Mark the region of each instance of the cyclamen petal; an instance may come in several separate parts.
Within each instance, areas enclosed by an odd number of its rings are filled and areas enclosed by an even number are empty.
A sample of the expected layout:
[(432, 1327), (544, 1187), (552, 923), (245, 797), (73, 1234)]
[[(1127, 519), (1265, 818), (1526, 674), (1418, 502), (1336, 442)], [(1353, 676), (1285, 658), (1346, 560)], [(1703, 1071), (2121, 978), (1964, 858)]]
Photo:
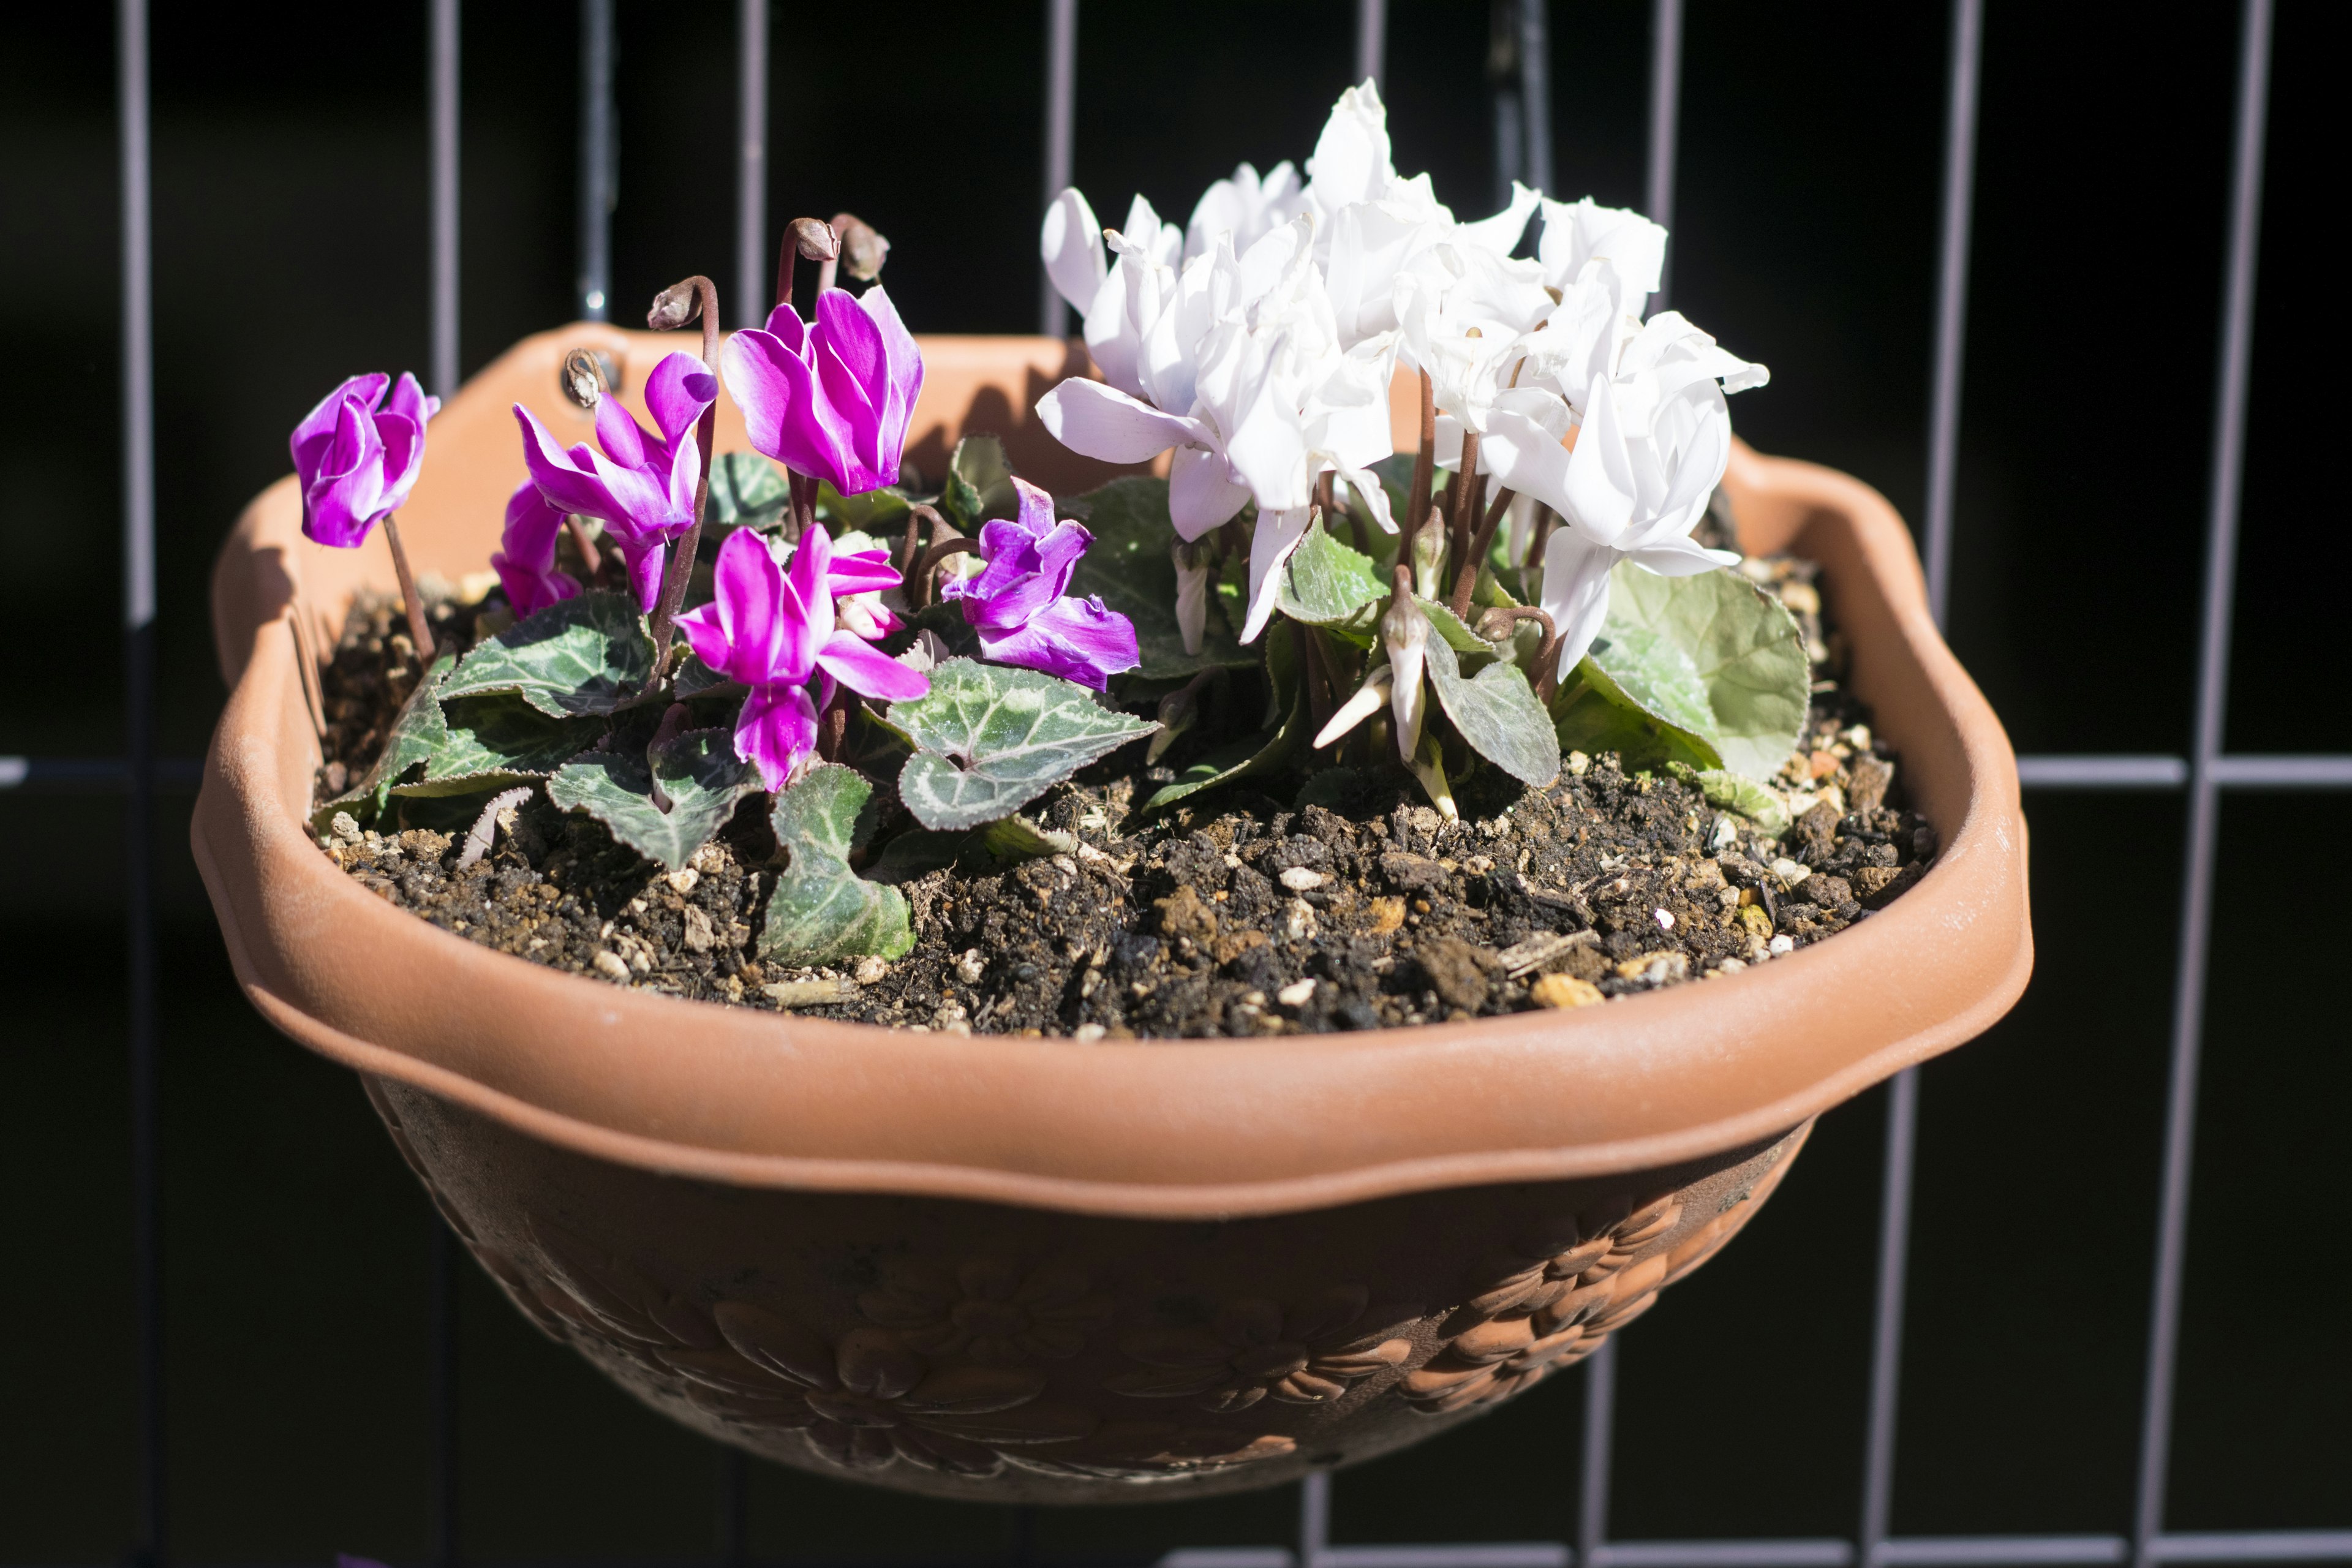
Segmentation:
[(1139, 643), (1132, 623), (1092, 596), (1083, 599), (1065, 597), (1055, 600), (1017, 629), (1003, 635), (981, 634), (982, 656), (998, 662), (1037, 670), (1104, 691), (1109, 676), (1139, 667)]
[(569, 574), (553, 570), (558, 541), (563, 526), (563, 514), (550, 505), (528, 479), (511, 496), (506, 510), (501, 549), (489, 557), (513, 614), (521, 619), (555, 602), (575, 596), (582, 591), (579, 583)]
[(735, 726), (734, 741), (737, 756), (759, 768), (763, 787), (772, 792), (785, 788), (815, 752), (819, 708), (805, 685), (756, 686), (747, 697)]
[(887, 296), (877, 286), (862, 300), (832, 289), (819, 295), (816, 324), (805, 324), (785, 305), (770, 316), (767, 330), (740, 331), (730, 337), (720, 354), (723, 380), (744, 414), (752, 447), (801, 473), (823, 478), (846, 497), (898, 480), (905, 433), (922, 379), (921, 356)]
[(381, 372), (349, 378), (303, 416), (289, 435), (289, 448), (303, 500), (303, 531), (308, 538), (336, 548), (353, 548), (364, 542), (374, 523), (404, 504), (422, 468), (425, 423), (439, 407), (438, 400), (425, 396), (413, 376), (404, 374), (396, 384)]
[(666, 443), (677, 447), (718, 396), (718, 378), (698, 356), (676, 351), (664, 358), (646, 380), (645, 400)]
[(814, 660), (821, 668), (854, 691), (882, 701), (911, 700), (929, 695), (929, 679), (876, 649), (846, 629), (835, 631), (817, 651)]

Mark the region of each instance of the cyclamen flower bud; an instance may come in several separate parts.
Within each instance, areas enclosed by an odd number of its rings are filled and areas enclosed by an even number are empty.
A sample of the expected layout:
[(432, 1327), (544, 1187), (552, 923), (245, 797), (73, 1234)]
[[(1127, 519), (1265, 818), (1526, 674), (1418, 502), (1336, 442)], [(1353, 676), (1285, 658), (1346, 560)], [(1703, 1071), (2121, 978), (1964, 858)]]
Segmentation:
[(1442, 514), (1433, 512), (1414, 535), (1412, 555), (1414, 591), (1423, 597), (1434, 598), (1439, 595), (1446, 553), (1445, 527)]
[(1178, 584), (1176, 613), (1184, 649), (1188, 656), (1198, 656), (1203, 646), (1208, 599), (1211, 554), (1205, 544), (1179, 541), (1171, 546), (1171, 555), (1177, 571)]
[(1381, 630), (1391, 674), (1391, 702), (1401, 756), (1409, 763), (1413, 762), (1421, 738), (1425, 708), (1423, 676), (1430, 624), (1402, 582), (1382, 620)]
[(840, 255), (841, 238), (830, 226), (812, 217), (794, 219), (788, 226), (788, 232), (801, 257), (813, 260), (833, 260)]
[(863, 220), (845, 213), (836, 216), (835, 223), (838, 237), (838, 258), (844, 270), (858, 281), (866, 282), (876, 279), (884, 267), (890, 247), (889, 240)]
[(581, 348), (571, 351), (564, 359), (560, 381), (567, 398), (582, 409), (593, 413), (615, 380), (609, 356), (598, 351)]
[(673, 331), (683, 327), (694, 321), (699, 313), (698, 292), (693, 280), (689, 279), (667, 289), (657, 295), (646, 316), (648, 328), (655, 331)]

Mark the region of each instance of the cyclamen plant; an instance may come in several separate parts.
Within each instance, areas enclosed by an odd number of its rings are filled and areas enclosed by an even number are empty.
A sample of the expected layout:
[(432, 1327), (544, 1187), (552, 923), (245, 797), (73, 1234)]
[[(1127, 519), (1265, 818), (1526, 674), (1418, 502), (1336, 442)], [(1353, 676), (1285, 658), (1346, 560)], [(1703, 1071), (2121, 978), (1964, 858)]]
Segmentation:
[[(1370, 82), (1342, 93), (1304, 171), (1240, 169), (1205, 192), (1181, 231), (1137, 196), (1122, 230), (1103, 229), (1076, 189), (1050, 204), (1040, 241), (1049, 277), (1075, 308), (1099, 379), (1069, 378), (1038, 400), (1041, 423), (1076, 453), (1124, 465), (1165, 459), (1164, 472), (1059, 499), (1013, 472), (993, 437), (967, 437), (933, 493), (902, 462), (924, 374), (920, 350), (877, 278), (888, 243), (849, 215), (791, 225), (765, 323), (722, 338), (709, 281), (691, 278), (656, 300), (650, 326), (701, 329), (700, 353), (666, 355), (643, 384), (650, 431), (621, 405), (596, 355), (572, 354), (565, 386), (594, 417), (594, 442), (567, 446), (518, 405), (527, 481), (509, 500), (495, 566), (501, 595), (470, 649), (436, 648), (391, 519), (417, 477), (433, 406), (408, 378), (354, 377), (306, 418), (293, 438), (311, 538), (352, 549), (384, 521), (419, 651), (419, 682), (368, 779), (320, 813), (409, 811), (436, 797), (488, 796), (467, 853), (488, 846), (518, 788), (602, 822), (616, 839), (677, 872), (753, 797), (763, 797), (780, 851), (759, 956), (803, 964), (907, 952), (914, 940), (896, 879), (952, 861), (970, 870), (1076, 846), (1021, 815), (1054, 786), (1136, 740), (1148, 812), (1235, 781), (1306, 773), (1302, 802), (1398, 765), (1449, 816), (1454, 782), (1485, 766), (1540, 788), (1578, 748), (1696, 771), (1717, 803), (1761, 817), (1805, 715), (1811, 668), (1789, 614), (1693, 538), (1729, 461), (1727, 395), (1767, 379), (1674, 311), (1640, 314), (1661, 273), (1665, 231), (1637, 214), (1517, 188), (1504, 212), (1466, 223), (1392, 167), (1383, 105)], [(1389, 390), (1400, 375), (1417, 395), (1416, 440), (1396, 450)], [(719, 397), (740, 407), (752, 452), (714, 452)], [(821, 264), (811, 320), (793, 303), (796, 261)]]

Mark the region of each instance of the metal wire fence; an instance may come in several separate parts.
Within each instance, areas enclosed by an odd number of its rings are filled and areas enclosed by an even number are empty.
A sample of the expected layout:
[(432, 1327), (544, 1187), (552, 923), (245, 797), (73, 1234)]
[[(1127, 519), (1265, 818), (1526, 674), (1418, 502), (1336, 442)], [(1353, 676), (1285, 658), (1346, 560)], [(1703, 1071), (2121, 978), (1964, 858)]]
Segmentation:
[[(1862, 1490), (1851, 1538), (1634, 1542), (1610, 1536), (1615, 1342), (1587, 1363), (1577, 1538), (1572, 1542), (1406, 1546), (1333, 1545), (1329, 1479), (1314, 1477), (1300, 1487), (1295, 1540), (1256, 1548), (1179, 1549), (1162, 1559), (1171, 1568), (1973, 1568), (2009, 1565), (2352, 1560), (2352, 1530), (2170, 1532), (2164, 1525), (2221, 792), (2352, 788), (2352, 757), (2223, 754), (2272, 42), (2273, 0), (2244, 0), (2238, 47), (2225, 264), (2191, 744), (2188, 755), (2027, 755), (2019, 763), (2028, 789), (2183, 793), (2188, 813), (2135, 1508), (2129, 1534), (1898, 1536), (1890, 1533), (1920, 1087), (1916, 1069), (1898, 1076), (1888, 1099)], [(153, 870), (149, 827), (155, 794), (192, 785), (195, 763), (154, 755), (154, 466), (148, 28), (146, 0), (117, 0), (121, 225), (122, 532), (127, 742), (122, 759), (0, 758), (0, 787), (121, 794), (126, 797), (129, 1037), (138, 1405), (137, 1560), (160, 1563), (166, 1542)], [(1983, 0), (1952, 0), (1922, 546), (1931, 605), (1942, 621), (1952, 571)], [(430, 0), (431, 384), (444, 395), (456, 388), (458, 355), (458, 0)], [(578, 310), (591, 320), (607, 313), (614, 186), (613, 0), (582, 0)], [(766, 297), (767, 0), (739, 0), (737, 291), (741, 319), (757, 319)], [(431, 1276), (429, 1541), (436, 1562), (457, 1560), (454, 1246), (437, 1230)], [(1517, 76), (1496, 80), (1497, 163), (1543, 181), (1549, 169), (1548, 51), (1541, 5), (1515, 5)], [(1684, 18), (1682, 0), (1653, 0), (1645, 195), (1648, 212), (1672, 226)], [(1044, 192), (1049, 196), (1070, 180), (1076, 91), (1077, 0), (1046, 0), (1043, 44)], [(746, 1556), (746, 1468), (737, 1453), (723, 1470), (722, 1557)], [(1384, 0), (1358, 0), (1356, 75), (1382, 76)], [(1059, 334), (1067, 317), (1049, 284), (1041, 284), (1041, 327)]]

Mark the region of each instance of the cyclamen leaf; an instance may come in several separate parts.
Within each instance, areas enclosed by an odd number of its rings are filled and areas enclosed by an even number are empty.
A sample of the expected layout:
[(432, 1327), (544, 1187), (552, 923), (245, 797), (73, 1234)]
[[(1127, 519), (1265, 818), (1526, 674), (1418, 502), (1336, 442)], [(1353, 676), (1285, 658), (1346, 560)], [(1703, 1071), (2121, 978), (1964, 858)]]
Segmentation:
[(746, 527), (765, 530), (779, 525), (790, 505), (789, 485), (784, 472), (767, 458), (754, 451), (720, 454), (713, 460), (709, 479), (706, 524), (721, 530)]
[(1277, 730), (1235, 742), (1205, 753), (1148, 799), (1144, 809), (1154, 811), (1210, 789), (1247, 778), (1267, 776), (1288, 767), (1304, 746), (1308, 724), (1303, 689), (1294, 696), (1292, 705)]
[(1368, 557), (1332, 538), (1319, 521), (1310, 527), (1286, 565), (1276, 605), (1282, 614), (1302, 623), (1325, 628), (1363, 644), (1376, 635), (1380, 608), (1391, 593)]
[(394, 721), (377, 760), (359, 784), (341, 795), (319, 805), (312, 815), (313, 827), (322, 833), (336, 813), (365, 803), (372, 817), (381, 816), (394, 786), (409, 769), (429, 759), (446, 741), (446, 729), (439, 697), (455, 663), (451, 656), (444, 655), (435, 659)]
[(583, 811), (605, 825), (616, 840), (676, 872), (684, 868), (695, 853), (724, 826), (740, 798), (758, 789), (758, 770), (736, 757), (729, 732), (707, 729), (680, 735), (659, 753), (658, 774), (672, 808), (666, 815), (656, 806), (650, 795), (654, 773), (641, 751), (592, 752), (564, 765), (547, 781), (548, 795), (562, 808)]
[(919, 748), (899, 775), (900, 798), (922, 825), (938, 829), (968, 828), (1009, 815), (1058, 782), (1125, 743), (1154, 731), (1159, 725), (1099, 706), (1087, 688), (1040, 673), (956, 658), (931, 671), (931, 691), (922, 699), (891, 704), (887, 721)]
[(1516, 664), (1497, 658), (1466, 678), (1461, 674), (1456, 653), (1441, 639), (1432, 639), (1427, 648), (1426, 668), (1446, 715), (1473, 749), (1529, 786), (1541, 788), (1558, 777), (1561, 753), (1551, 720)]
[(421, 780), (395, 786), (393, 793), (405, 796), (434, 796), (476, 793), (503, 784), (521, 782), (548, 775), (593, 743), (605, 726), (600, 718), (562, 719), (546, 716), (512, 695), (455, 700), (444, 710), (444, 735), (428, 758)]
[(1138, 677), (1147, 680), (1187, 678), (1207, 668), (1247, 668), (1257, 656), (1236, 642), (1223, 603), (1213, 593), (1200, 654), (1186, 654), (1176, 613), (1177, 573), (1169, 550), (1176, 536), (1169, 518), (1167, 480), (1124, 477), (1062, 507), (1071, 514), (1083, 509), (1094, 542), (1074, 570), (1068, 591), (1074, 596), (1099, 596), (1107, 608), (1126, 616), (1136, 628), (1140, 663)]
[(634, 599), (623, 595), (593, 592), (556, 603), (480, 644), (466, 656), (441, 691), (444, 700), (493, 692), (514, 692), (541, 711), (556, 717), (609, 713), (641, 697), (653, 668), (653, 645)]
[(1708, 803), (1748, 818), (1768, 837), (1778, 837), (1787, 831), (1790, 821), (1786, 804), (1777, 793), (1753, 779), (1728, 771), (1710, 770), (1699, 773), (1696, 778)]
[(1440, 638), (1456, 651), (1463, 653), (1493, 653), (1498, 646), (1481, 637), (1444, 603), (1416, 596), (1416, 602)]
[(865, 955), (897, 959), (915, 945), (906, 898), (895, 889), (858, 878), (847, 859), (872, 831), (871, 784), (854, 770), (833, 763), (814, 766), (776, 796), (771, 816), (777, 842), (788, 851), (789, 862), (770, 898), (757, 951), (761, 960), (805, 966)]
[[(1612, 574), (1610, 615), (1603, 633), (1615, 644), (1643, 629), (1678, 647), (1702, 685), (1714, 731), (1706, 736), (1728, 770), (1758, 778), (1769, 777), (1781, 767), (1795, 746), (1809, 709), (1811, 668), (1798, 625), (1783, 605), (1737, 573), (1722, 569), (1681, 578), (1665, 578), (1622, 563)], [(1609, 658), (1599, 662), (1617, 673)]]
[(1013, 471), (999, 437), (989, 434), (962, 437), (951, 457), (947, 482), (940, 500), (942, 507), (965, 532), (976, 534), (981, 521), (989, 515), (1010, 516), (1013, 503)]
[(1647, 627), (1613, 622), (1596, 642), (1590, 658), (1637, 705), (1719, 752), (1719, 734), (1704, 680), (1686, 651), (1675, 641)]
[(841, 496), (827, 481), (820, 480), (814, 508), (819, 516), (835, 526), (868, 531), (900, 530), (915, 499), (897, 486), (887, 486), (849, 497)]
[(1643, 766), (1679, 761), (1701, 771), (1720, 768), (1722, 759), (1708, 742), (1661, 718), (1631, 696), (1588, 654), (1561, 686), (1549, 707), (1559, 745), (1564, 750), (1619, 752), (1629, 766)]
[(978, 847), (998, 860), (1009, 863), (1058, 854), (1074, 854), (1079, 841), (1074, 833), (1046, 829), (1017, 813), (984, 826), (971, 835)]

